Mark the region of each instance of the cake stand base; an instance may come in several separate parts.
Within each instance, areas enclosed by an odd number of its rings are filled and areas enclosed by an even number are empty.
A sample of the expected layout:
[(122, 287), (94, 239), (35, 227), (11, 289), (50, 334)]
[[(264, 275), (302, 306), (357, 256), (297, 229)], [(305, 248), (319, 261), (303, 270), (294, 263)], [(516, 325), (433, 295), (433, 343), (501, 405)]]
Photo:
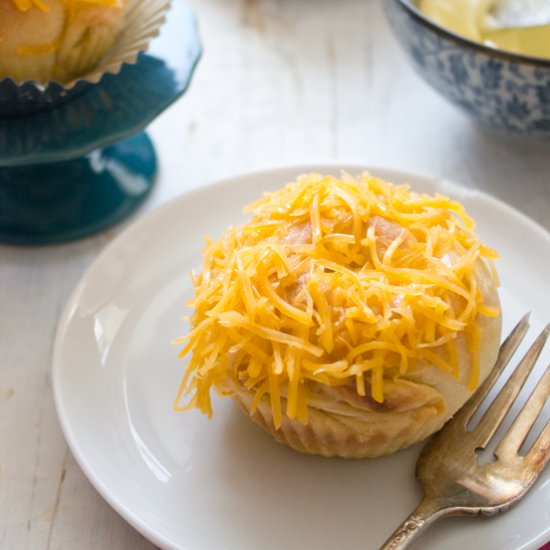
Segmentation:
[(83, 157), (67, 161), (11, 167), (0, 167), (0, 243), (26, 245), (42, 245), (68, 241), (97, 233), (124, 220), (142, 203), (152, 189), (156, 173), (156, 157), (151, 141), (144, 132), (103, 149), (95, 150)]

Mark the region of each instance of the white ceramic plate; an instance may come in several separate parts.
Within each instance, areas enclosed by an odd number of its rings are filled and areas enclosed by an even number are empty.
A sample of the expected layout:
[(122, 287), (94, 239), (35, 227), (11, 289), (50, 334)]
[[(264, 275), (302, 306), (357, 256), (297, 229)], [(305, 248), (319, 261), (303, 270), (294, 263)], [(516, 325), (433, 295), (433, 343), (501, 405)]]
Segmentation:
[[(184, 195), (133, 224), (101, 254), (77, 286), (61, 318), (54, 352), (53, 383), (58, 415), (70, 448), (83, 470), (102, 496), (140, 532), (162, 548), (263, 550), (276, 549), (294, 550), (352, 548), (375, 550), (418, 502), (421, 495), (413, 474), (419, 447), (376, 460), (347, 461), (301, 455), (275, 442), (236, 409), (230, 400), (215, 400), (215, 416), (211, 422), (197, 412), (176, 413), (171, 409), (183, 367), (170, 340), (184, 333), (185, 301), (192, 296), (188, 270), (200, 268), (204, 234), (219, 236), (228, 225), (243, 221), (242, 206), (293, 179), (299, 173), (311, 170), (339, 174), (339, 166), (292, 167), (243, 176)], [(408, 173), (373, 169), (375, 174), (396, 183), (411, 182), (416, 190), (446, 193), (462, 201), (476, 220), (482, 238), (501, 252), (502, 299), (506, 331), (528, 310), (532, 311), (533, 326), (540, 328), (549, 314), (550, 235), (522, 215), (487, 195)], [(450, 518), (431, 528), (416, 547), (436, 550), (474, 548), (506, 550), (535, 549), (550, 539), (550, 468), (527, 496), (514, 510), (493, 519)], [(365, 167), (345, 166), (353, 174)]]

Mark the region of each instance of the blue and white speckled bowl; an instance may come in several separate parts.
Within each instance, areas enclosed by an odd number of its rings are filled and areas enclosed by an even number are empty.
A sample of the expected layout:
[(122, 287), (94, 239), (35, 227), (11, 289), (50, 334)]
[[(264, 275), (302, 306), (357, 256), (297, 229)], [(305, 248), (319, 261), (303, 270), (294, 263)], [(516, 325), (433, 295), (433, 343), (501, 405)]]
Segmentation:
[(417, 9), (412, 0), (384, 0), (386, 11), (395, 34), (410, 57), (416, 69), (424, 79), (446, 98), (483, 126), (505, 133), (540, 138), (550, 140), (550, 60), (514, 54), (490, 48), (466, 39), (443, 28), (430, 20)]

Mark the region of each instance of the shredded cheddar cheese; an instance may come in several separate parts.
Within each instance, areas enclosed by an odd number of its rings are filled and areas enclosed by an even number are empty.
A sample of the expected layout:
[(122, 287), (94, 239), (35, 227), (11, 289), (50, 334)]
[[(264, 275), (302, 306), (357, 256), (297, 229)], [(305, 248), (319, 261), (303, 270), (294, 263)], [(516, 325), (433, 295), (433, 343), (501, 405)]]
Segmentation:
[(185, 343), (180, 358), (191, 354), (175, 403), (176, 410), (198, 409), (212, 416), (211, 388), (221, 395), (232, 395), (230, 380), (254, 393), (251, 415), (262, 399), (269, 399), (276, 428), (281, 426), (282, 415), (307, 423), (307, 384), (313, 382), (332, 386), (353, 385), (358, 395), (370, 394), (378, 403), (384, 400), (384, 380), (412, 372), (426, 362), (459, 378), (455, 337), (463, 332), (473, 357), (469, 388), (478, 386), (480, 333), (477, 315), (494, 316), (500, 312), (485, 304), (475, 274), (480, 261), (490, 263), (499, 256), (480, 242), (462, 205), (441, 195), (431, 196), (411, 192), (408, 185), (392, 185), (365, 173), (356, 178), (344, 173), (341, 178), (311, 174), (303, 175), (279, 191), (268, 194), (246, 209), (253, 213), (249, 221), (239, 227), (230, 227), (218, 242), (207, 238), (202, 273), (193, 276), (195, 298), (188, 304), (195, 309), (190, 319), (191, 331), (175, 343)]
[[(122, 6), (122, 0), (60, 0), (69, 8), (75, 8), (79, 5), (99, 5), (109, 7), (118, 7)], [(34, 8), (36, 8), (44, 12), (49, 12), (50, 10), (47, 4), (42, 0), (12, 0), (12, 2), (19, 11), (26, 12)]]

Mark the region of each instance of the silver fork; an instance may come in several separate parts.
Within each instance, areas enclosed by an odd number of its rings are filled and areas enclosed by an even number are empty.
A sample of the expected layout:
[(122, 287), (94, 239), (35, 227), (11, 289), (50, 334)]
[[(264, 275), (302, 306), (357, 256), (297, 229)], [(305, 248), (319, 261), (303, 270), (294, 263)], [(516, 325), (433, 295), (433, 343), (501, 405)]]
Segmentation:
[(550, 459), (550, 419), (546, 424), (539, 436), (526, 454), (522, 457), (519, 452), (550, 394), (550, 365), (546, 370), (515, 420), (499, 442), (494, 452), (494, 461), (484, 464), (478, 463), (477, 451), (485, 448), (501, 424), (532, 370), (550, 333), (550, 323), (541, 333), (520, 361), (515, 370), (475, 427), (469, 432), (468, 425), (474, 415), (517, 349), (529, 327), (527, 314), (513, 330), (501, 347), (497, 361), (489, 376), (474, 395), (466, 404), (423, 449), (416, 466), (416, 473), (424, 492), (424, 497), (419, 505), (379, 550), (403, 550), (423, 531), (435, 521), (446, 516), (457, 515), (461, 516), (492, 515), (506, 510), (522, 498), (537, 479)]

